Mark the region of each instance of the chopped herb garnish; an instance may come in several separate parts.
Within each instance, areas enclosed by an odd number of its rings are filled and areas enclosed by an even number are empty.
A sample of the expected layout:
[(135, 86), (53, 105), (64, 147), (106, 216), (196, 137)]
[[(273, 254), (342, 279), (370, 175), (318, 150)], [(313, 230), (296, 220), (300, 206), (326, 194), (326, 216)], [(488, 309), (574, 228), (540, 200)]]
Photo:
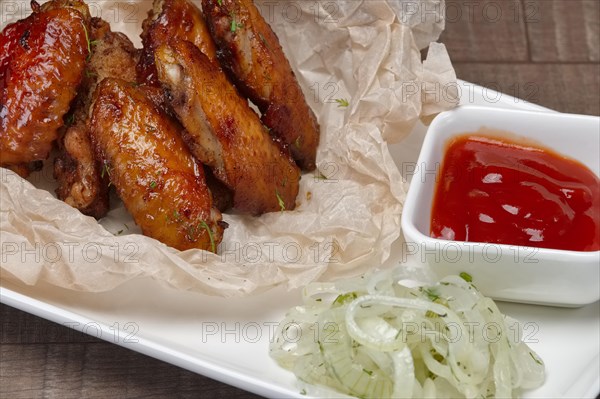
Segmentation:
[[(111, 172), (109, 164), (105, 161), (103, 165), (103, 167), (101, 171), (101, 178), (104, 178), (105, 174), (107, 175), (110, 180)], [(112, 183), (112, 182), (109, 181), (109, 182), (108, 186), (110, 187)]]
[(211, 245), (211, 249), (213, 253), (216, 253), (216, 246), (212, 231), (209, 227), (207, 223), (203, 220), (200, 223), (202, 228), (203, 228), (208, 232), (209, 238)]
[(328, 180), (328, 177), (324, 175), (321, 171), (317, 169), (317, 173), (319, 173), (313, 177), (315, 177), (315, 179), (324, 180)]
[(181, 221), (181, 217), (180, 213), (176, 210), (174, 210), (172, 214), (173, 215), (166, 215), (166, 221), (168, 222), (172, 221), (176, 222), (180, 222)]
[(120, 230), (115, 234), (118, 235), (119, 235), (123, 233), (123, 230), (122, 229)]
[(235, 13), (233, 10), (230, 14), (231, 19), (231, 23), (230, 28), (231, 32), (235, 33), (238, 28), (242, 28), (243, 26), (236, 21)]
[(271, 50), (269, 45), (262, 33), (259, 32), (259, 36), (261, 40), (265, 46), (268, 50)]
[(472, 276), (469, 274), (465, 272), (461, 272), (459, 275), (461, 278), (467, 282), (471, 283), (472, 281)]
[(439, 294), (437, 294), (433, 288), (429, 288), (431, 289), (423, 289), (422, 292), (425, 293), (429, 300), (430, 300), (433, 302), (434, 302), (441, 298), (440, 297)]
[(350, 292), (352, 293), (342, 294), (337, 297), (333, 303), (333, 306), (338, 305), (342, 305), (348, 302), (352, 301), (357, 298), (357, 296), (356, 292)]
[(432, 356), (437, 362), (442, 363), (444, 360), (444, 356), (443, 356), (434, 349), (431, 349), (430, 352)]
[(301, 148), (301, 142), (302, 136), (298, 136), (296, 140), (294, 142), (295, 147), (299, 149)]
[(156, 181), (151, 181), (149, 185), (151, 189), (155, 189), (157, 186), (157, 185)]
[(84, 32), (87, 45), (88, 55), (86, 59), (86, 61), (89, 61), (91, 57), (92, 52), (91, 47), (91, 43), (89, 37), (88, 31), (86, 26), (82, 21), (81, 23), (84, 29)]
[(369, 370), (363, 368), (363, 372), (369, 375), (370, 376), (374, 375), (373, 374), (373, 371)]
[(222, 0), (217, 0), (218, 5), (221, 6), (222, 6)]
[(529, 352), (530, 355), (535, 362), (540, 365), (543, 365), (543, 362), (536, 356), (531, 352)]
[(280, 195), (277, 189), (276, 190), (276, 195), (278, 202), (278, 203), (280, 207), (282, 212), (286, 210), (286, 206), (284, 201)]
[(338, 98), (340, 99), (335, 99), (335, 101), (338, 105), (338, 107), (348, 107), (349, 105), (349, 103), (347, 99), (343, 98)]
[(430, 310), (429, 310), (425, 313), (425, 317), (430, 318), (438, 318), (439, 316), (438, 314)]
[[(307, 393), (308, 392), (304, 389), (303, 388), (300, 392), (301, 395), (306, 395)], [(219, 1), (220, 3), (220, 0)]]

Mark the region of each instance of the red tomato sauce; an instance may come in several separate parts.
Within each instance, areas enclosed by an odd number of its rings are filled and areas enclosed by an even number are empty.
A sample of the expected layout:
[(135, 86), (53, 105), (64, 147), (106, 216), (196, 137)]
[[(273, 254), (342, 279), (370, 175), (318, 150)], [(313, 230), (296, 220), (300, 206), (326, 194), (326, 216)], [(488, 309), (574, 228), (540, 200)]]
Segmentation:
[(518, 245), (578, 251), (595, 251), (600, 249), (600, 180), (593, 172), (579, 162), (564, 157), (547, 149), (537, 148), (488, 137), (466, 135), (457, 138), (448, 144), (438, 177), (431, 218), (431, 237), (451, 240)]

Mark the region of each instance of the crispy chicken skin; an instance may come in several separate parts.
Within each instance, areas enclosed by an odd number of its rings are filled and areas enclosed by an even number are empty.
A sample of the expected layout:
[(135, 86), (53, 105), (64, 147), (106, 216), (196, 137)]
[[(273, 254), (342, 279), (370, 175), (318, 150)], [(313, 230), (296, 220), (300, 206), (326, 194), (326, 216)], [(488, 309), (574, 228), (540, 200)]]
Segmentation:
[(184, 137), (193, 154), (212, 169), (216, 177), (234, 191), (234, 207), (240, 211), (255, 214), (294, 208), (299, 186), (300, 171), (289, 156), (270, 138), (267, 129), (263, 126), (255, 112), (251, 110), (246, 99), (240, 96), (220, 68), (213, 63), (190, 42), (179, 41), (156, 48), (156, 63), (159, 80), (167, 92), (171, 104), (185, 128)]
[(202, 8), (211, 34), (217, 46), (219, 60), (240, 91), (258, 106), (263, 115), (262, 120), (265, 125), (272, 129), (276, 136), (289, 146), (292, 155), (302, 169), (309, 171), (314, 170), (320, 134), (316, 117), (309, 107), (288, 61), (275, 34), (259, 12), (252, 0), (202, 0)]
[(71, 123), (63, 137), (59, 142), (59, 154), (55, 160), (54, 167), (54, 175), (58, 182), (58, 187), (56, 191), (58, 198), (75, 207), (85, 214), (99, 219), (106, 215), (109, 206), (108, 185), (108, 177), (102, 175), (100, 163), (95, 160), (91, 146), (87, 122), (87, 118), (92, 97), (98, 83), (106, 77), (117, 77), (133, 82), (137, 79), (135, 68), (137, 60), (135, 48), (129, 39), (122, 33), (112, 32), (108, 23), (98, 18), (92, 18), (91, 29), (89, 33), (92, 46), (92, 53), (88, 61), (83, 80), (70, 117)]
[(46, 159), (58, 134), (58, 130), (63, 124), (63, 117), (67, 112), (82, 78), (88, 53), (87, 31), (89, 20), (89, 12), (84, 2), (76, 1), (55, 0), (40, 7), (37, 3), (32, 2), (33, 13), (28, 17), (7, 26), (0, 34), (0, 165), (10, 167), (26, 176), (29, 168), (22, 166), (34, 161)]
[(195, 248), (215, 251), (222, 238), (224, 225), (220, 212), (213, 207), (211, 194), (206, 185), (202, 165), (197, 162), (187, 148), (181, 137), (179, 125), (147, 99), (141, 90), (130, 83), (122, 80), (107, 78), (98, 85), (90, 113), (90, 136), (97, 159), (103, 162), (105, 172), (137, 224), (141, 227), (143, 233), (179, 250)]
[(158, 81), (156, 77), (156, 68), (154, 62), (154, 51), (160, 44), (165, 44), (172, 39), (186, 40), (193, 43), (207, 56), (216, 62), (216, 49), (201, 12), (194, 4), (187, 0), (154, 0), (153, 9), (149, 11), (148, 18), (142, 23), (143, 31), (141, 35), (143, 46), (142, 54), (137, 69), (140, 82), (158, 86)]

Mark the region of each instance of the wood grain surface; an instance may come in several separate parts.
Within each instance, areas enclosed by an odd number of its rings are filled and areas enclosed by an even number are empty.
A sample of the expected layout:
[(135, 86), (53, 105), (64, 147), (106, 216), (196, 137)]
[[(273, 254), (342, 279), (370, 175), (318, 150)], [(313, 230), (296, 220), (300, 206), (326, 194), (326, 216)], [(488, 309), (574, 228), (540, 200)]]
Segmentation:
[[(447, 26), (440, 40), (447, 46), (459, 78), (511, 94), (559, 111), (600, 115), (600, 79), (599, 49), (600, 2), (596, 0), (474, 0), (469, 2), (448, 0)], [(254, 395), (134, 352), (30, 315), (5, 305), (0, 305), (0, 398), (161, 398), (166, 397), (199, 398), (250, 398)]]

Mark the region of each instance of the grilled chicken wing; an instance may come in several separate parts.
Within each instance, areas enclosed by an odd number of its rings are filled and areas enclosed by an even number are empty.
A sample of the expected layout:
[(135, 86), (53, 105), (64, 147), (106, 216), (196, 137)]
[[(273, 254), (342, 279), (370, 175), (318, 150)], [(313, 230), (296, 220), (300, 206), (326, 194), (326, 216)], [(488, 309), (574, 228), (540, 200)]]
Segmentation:
[(224, 224), (219, 211), (213, 207), (211, 194), (206, 185), (202, 167), (194, 158), (181, 139), (179, 126), (144, 96), (142, 91), (130, 83), (121, 80), (108, 78), (102, 81), (95, 92), (90, 114), (90, 136), (97, 159), (102, 160), (107, 175), (143, 233), (177, 249), (183, 250), (197, 248), (214, 251), (222, 238)]
[(122, 33), (112, 32), (108, 23), (98, 18), (92, 18), (91, 27), (89, 34), (92, 45), (92, 52), (87, 64), (83, 80), (70, 118), (72, 122), (60, 142), (60, 152), (54, 163), (54, 175), (58, 182), (58, 187), (56, 191), (58, 198), (77, 208), (84, 214), (98, 218), (104, 217), (108, 210), (108, 183), (107, 176), (102, 175), (100, 163), (95, 160), (90, 142), (87, 121), (92, 96), (98, 83), (107, 77), (119, 77), (133, 83), (136, 79), (136, 51), (130, 40)]
[(211, 34), (217, 46), (219, 60), (240, 91), (258, 106), (263, 115), (262, 120), (276, 135), (288, 145), (293, 157), (303, 169), (309, 171), (315, 169), (316, 155), (320, 135), (319, 127), (314, 114), (307, 104), (304, 96), (286, 57), (275, 34), (259, 12), (252, 0), (202, 0), (202, 7)]
[(154, 51), (159, 45), (167, 43), (171, 39), (187, 40), (193, 43), (207, 56), (216, 62), (216, 53), (215, 46), (200, 10), (188, 0), (154, 0), (153, 9), (148, 13), (148, 17), (143, 23), (142, 42), (144, 47), (138, 66), (138, 76), (140, 81), (152, 85), (159, 85), (156, 76), (156, 68), (154, 62)]
[(90, 142), (88, 129), (85, 123), (78, 123), (70, 127), (62, 140), (59, 157), (55, 158), (54, 169), (54, 175), (58, 183), (56, 193), (59, 199), (78, 209), (84, 214), (99, 219), (107, 214), (109, 207), (109, 193), (107, 176), (102, 176), (100, 167), (94, 157)]
[[(150, 97), (168, 113), (172, 113), (170, 106), (164, 101), (162, 90), (156, 91), (151, 88), (160, 86), (156, 74), (156, 68), (154, 58), (155, 49), (161, 44), (167, 43), (171, 39), (187, 40), (193, 43), (214, 62), (218, 63), (215, 46), (200, 10), (190, 0), (154, 0), (153, 9), (149, 11), (148, 16), (142, 24), (143, 30), (141, 35), (144, 48), (137, 67), (138, 80), (144, 83), (145, 94)], [(212, 193), (215, 205), (220, 211), (224, 211), (232, 207), (233, 200), (231, 191), (219, 180), (215, 178), (209, 168), (205, 168), (206, 178), (207, 183)]]
[(0, 165), (11, 167), (27, 176), (26, 164), (47, 158), (59, 129), (63, 124), (63, 117), (67, 112), (82, 78), (88, 51), (87, 33), (89, 21), (89, 10), (83, 2), (76, 0), (54, 0), (41, 7), (32, 0), (33, 13), (29, 17), (9, 25), (0, 33)]
[(255, 214), (286, 209), (293, 209), (298, 191), (300, 173), (293, 161), (270, 138), (267, 130), (261, 123), (257, 115), (249, 107), (246, 99), (241, 97), (218, 66), (214, 64), (190, 42), (177, 41), (157, 48), (155, 60), (159, 79), (167, 91), (171, 104), (185, 128), (185, 139), (196, 157), (211, 168), (216, 176), (234, 191), (234, 207), (241, 211)]

